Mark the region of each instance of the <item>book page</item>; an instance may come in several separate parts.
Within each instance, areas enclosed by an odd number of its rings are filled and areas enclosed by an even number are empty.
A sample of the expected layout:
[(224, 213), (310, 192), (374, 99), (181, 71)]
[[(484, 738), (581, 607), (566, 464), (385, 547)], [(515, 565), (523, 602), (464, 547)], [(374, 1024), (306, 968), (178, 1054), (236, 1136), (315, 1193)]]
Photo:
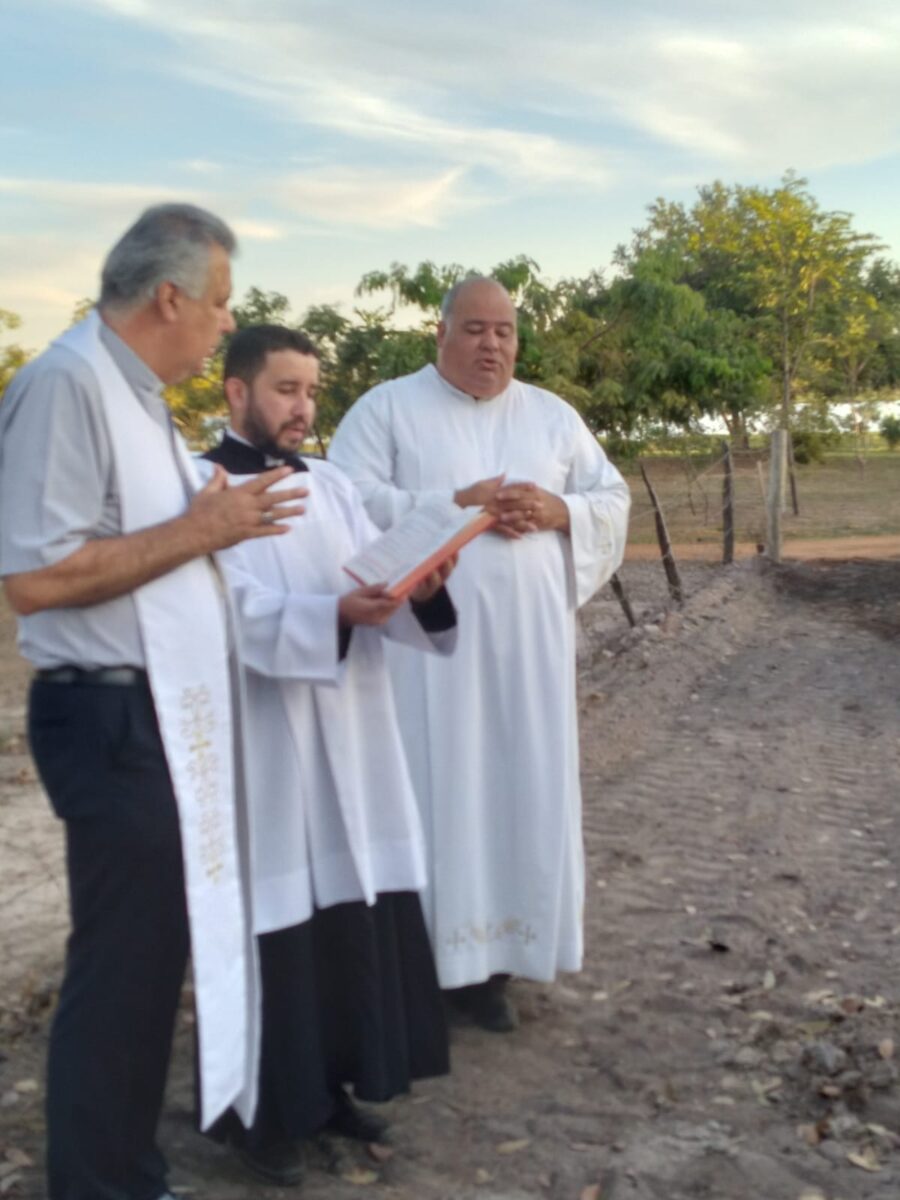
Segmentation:
[(462, 509), (453, 504), (433, 502), (415, 507), (387, 531), (344, 564), (344, 569), (361, 583), (368, 584), (384, 583), (391, 587), (402, 581), (420, 565), (437, 553), (474, 519), (480, 518), (480, 513)]

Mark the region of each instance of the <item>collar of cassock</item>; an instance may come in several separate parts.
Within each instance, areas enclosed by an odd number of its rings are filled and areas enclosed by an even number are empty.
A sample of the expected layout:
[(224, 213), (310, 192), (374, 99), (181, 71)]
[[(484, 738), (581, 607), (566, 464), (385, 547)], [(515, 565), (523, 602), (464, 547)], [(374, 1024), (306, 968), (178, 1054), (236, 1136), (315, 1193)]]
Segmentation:
[(227, 445), (229, 460), (236, 465), (228, 468), (231, 474), (243, 474), (258, 473), (280, 466), (288, 466), (297, 472), (305, 472), (310, 469), (299, 455), (291, 453), (272, 454), (253, 445), (228, 428), (224, 434), (223, 445)]

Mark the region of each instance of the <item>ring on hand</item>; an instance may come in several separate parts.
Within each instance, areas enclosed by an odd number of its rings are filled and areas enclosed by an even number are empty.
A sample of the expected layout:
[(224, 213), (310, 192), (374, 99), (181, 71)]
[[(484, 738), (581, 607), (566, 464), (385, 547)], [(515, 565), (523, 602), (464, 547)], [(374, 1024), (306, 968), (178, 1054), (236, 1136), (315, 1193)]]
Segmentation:
[(275, 515), (271, 512), (263, 512), (261, 515), (260, 520), (262, 524), (267, 525), (274, 524), (276, 520)]

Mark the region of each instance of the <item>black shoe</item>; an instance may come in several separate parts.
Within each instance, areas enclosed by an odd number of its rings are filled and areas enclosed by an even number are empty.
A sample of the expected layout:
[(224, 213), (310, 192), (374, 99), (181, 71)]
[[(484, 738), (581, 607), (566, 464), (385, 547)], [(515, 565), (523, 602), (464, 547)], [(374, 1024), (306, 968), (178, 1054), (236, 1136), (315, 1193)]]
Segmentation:
[(494, 975), (483, 983), (471, 986), (466, 989), (465, 1008), (474, 1023), (487, 1031), (499, 1033), (511, 1032), (518, 1028), (518, 1014), (507, 993), (508, 975)]
[(389, 1124), (384, 1119), (358, 1106), (343, 1089), (336, 1098), (337, 1106), (336, 1110), (325, 1126), (326, 1131), (351, 1139), (367, 1143), (385, 1143), (389, 1140), (388, 1135)]
[(281, 1141), (259, 1148), (238, 1147), (236, 1152), (239, 1159), (245, 1168), (259, 1179), (285, 1187), (297, 1185), (302, 1182), (306, 1170), (303, 1149), (299, 1141)]

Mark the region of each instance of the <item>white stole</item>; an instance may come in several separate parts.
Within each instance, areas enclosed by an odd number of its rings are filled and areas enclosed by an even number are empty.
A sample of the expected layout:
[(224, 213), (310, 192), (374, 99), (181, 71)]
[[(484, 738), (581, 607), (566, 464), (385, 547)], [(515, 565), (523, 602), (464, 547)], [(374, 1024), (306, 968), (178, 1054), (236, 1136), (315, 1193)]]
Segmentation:
[[(246, 860), (238, 847), (238, 823), (245, 833), (245, 817), (236, 807), (237, 779), (235, 770), (225, 593), (211, 558), (197, 558), (133, 591), (152, 694), (179, 811), (198, 1023), (203, 1129), (232, 1104), (248, 1126), (252, 1121), (256, 1105), (259, 1029), (257, 962), (248, 909)], [(177, 433), (160, 425), (142, 406), (99, 338), (100, 317), (95, 311), (56, 341), (87, 361), (98, 381), (111, 443), (121, 505), (122, 533), (127, 534), (172, 519), (186, 510), (185, 479), (197, 490), (201, 486), (192, 458)]]

